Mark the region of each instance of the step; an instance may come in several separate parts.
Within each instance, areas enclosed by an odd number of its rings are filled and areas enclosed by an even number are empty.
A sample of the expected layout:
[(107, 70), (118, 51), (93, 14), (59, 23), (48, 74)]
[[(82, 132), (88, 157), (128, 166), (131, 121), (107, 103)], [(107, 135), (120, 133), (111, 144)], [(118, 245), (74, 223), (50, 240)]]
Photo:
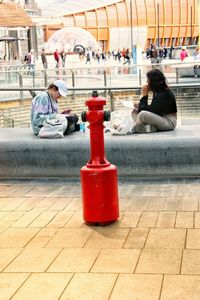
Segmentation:
[[(111, 136), (109, 133), (105, 135), (105, 143), (106, 155), (109, 161), (117, 166), (119, 177), (127, 178), (177, 178), (200, 177), (200, 162), (199, 158), (200, 148), (200, 125), (187, 125), (179, 126), (175, 131), (151, 133), (152, 134), (135, 134), (128, 136)], [(41, 139), (33, 135), (29, 128), (0, 128), (0, 179), (12, 179), (69, 178), (79, 178), (80, 168), (86, 164), (90, 157), (90, 145), (89, 134), (85, 134), (77, 132), (58, 140)], [(100, 170), (104, 170), (104, 165), (100, 168), (92, 169), (95, 175)]]

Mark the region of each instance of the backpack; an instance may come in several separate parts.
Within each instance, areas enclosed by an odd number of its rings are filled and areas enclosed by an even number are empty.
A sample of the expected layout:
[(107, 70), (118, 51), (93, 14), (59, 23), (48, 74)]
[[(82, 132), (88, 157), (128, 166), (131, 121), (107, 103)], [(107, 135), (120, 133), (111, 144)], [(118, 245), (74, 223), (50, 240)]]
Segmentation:
[(24, 57), (24, 62), (28, 62), (28, 56), (27, 53)]

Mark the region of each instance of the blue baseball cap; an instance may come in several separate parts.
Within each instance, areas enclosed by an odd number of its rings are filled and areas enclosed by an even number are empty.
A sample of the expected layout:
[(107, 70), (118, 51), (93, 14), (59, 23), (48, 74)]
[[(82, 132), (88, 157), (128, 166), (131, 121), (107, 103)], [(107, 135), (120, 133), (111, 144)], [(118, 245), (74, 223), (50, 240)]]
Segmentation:
[(53, 83), (58, 89), (58, 91), (61, 96), (66, 97), (67, 93), (67, 86), (65, 82), (61, 80), (57, 80)]

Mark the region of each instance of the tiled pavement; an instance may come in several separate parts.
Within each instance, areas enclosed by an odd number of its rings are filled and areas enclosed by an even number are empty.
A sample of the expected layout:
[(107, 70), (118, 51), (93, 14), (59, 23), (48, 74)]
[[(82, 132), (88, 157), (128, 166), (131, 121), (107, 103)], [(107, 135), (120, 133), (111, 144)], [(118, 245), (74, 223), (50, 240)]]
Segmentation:
[(200, 185), (198, 180), (191, 181), (129, 182), (119, 184), (120, 204), (120, 217), (119, 221), (109, 226), (101, 227), (93, 227), (85, 225), (82, 218), (80, 184), (75, 182), (44, 181), (40, 183), (36, 182), (0, 182), (0, 300), (58, 300), (74, 299), (99, 300), (109, 299), (114, 300), (200, 300)]

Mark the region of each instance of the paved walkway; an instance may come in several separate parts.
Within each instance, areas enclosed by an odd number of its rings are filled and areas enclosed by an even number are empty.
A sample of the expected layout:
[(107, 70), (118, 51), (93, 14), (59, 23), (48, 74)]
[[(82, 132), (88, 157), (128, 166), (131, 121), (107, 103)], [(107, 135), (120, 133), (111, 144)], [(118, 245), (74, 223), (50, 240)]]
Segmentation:
[(120, 218), (118, 222), (106, 227), (90, 227), (84, 224), (82, 217), (80, 184), (75, 182), (67, 182), (45, 181), (41, 183), (35, 182), (14, 182), (0, 181), (0, 300), (34, 300), (95, 299), (104, 300), (108, 299), (147, 300), (200, 300), (200, 213), (199, 209), (200, 193), (199, 180), (193, 181), (128, 182), (119, 184), (120, 204)]

